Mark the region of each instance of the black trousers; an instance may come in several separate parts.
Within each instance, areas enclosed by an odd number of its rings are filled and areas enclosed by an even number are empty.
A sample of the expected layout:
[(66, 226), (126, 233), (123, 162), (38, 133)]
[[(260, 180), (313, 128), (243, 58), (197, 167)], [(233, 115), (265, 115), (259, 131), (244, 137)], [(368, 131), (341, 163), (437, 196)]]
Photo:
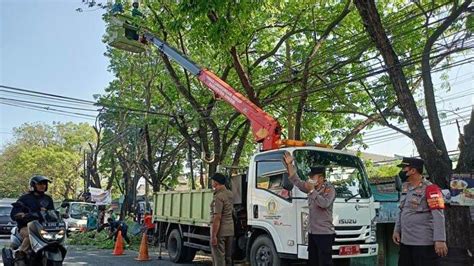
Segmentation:
[(332, 255), (332, 246), (335, 238), (335, 234), (309, 234), (308, 245), (308, 254), (309, 252), (308, 261), (308, 265), (315, 266), (333, 266)]
[(424, 246), (416, 246), (400, 244), (400, 248), (398, 266), (440, 266), (440, 261), (439, 256), (435, 253), (434, 245)]

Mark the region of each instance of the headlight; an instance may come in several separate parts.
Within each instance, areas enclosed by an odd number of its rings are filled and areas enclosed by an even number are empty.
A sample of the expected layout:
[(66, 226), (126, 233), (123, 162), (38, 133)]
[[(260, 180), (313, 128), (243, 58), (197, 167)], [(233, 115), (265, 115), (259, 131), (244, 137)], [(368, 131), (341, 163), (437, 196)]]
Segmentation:
[(47, 240), (52, 240), (54, 238), (53, 234), (50, 233), (44, 230), (41, 230), (40, 233), (42, 237), (43, 238)]
[(370, 233), (369, 237), (364, 241), (367, 243), (375, 243), (376, 241), (376, 229), (377, 225), (375, 221), (375, 217), (374, 219), (372, 219), (370, 227)]
[(64, 237), (65, 231), (64, 230), (60, 230), (57, 234), (56, 232), (55, 239), (60, 239)]
[(60, 231), (56, 233), (52, 232), (48, 232), (44, 230), (41, 230), (40, 233), (43, 239), (44, 238), (46, 240), (58, 240), (63, 238), (64, 236), (64, 230), (60, 230)]
[(309, 220), (309, 214), (304, 212), (302, 212), (301, 215), (301, 219), (302, 227), (301, 225), (302, 230), (302, 234), (303, 244), (307, 245), (308, 243), (308, 238)]

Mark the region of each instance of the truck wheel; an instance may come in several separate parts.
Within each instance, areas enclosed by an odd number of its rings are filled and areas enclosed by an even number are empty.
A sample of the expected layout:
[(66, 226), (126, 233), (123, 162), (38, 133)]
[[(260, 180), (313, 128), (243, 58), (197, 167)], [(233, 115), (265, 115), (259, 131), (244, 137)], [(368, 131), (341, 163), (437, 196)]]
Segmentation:
[(183, 261), (184, 262), (192, 262), (194, 260), (197, 250), (193, 248), (187, 247), (183, 247), (185, 252), (185, 257)]
[(184, 262), (187, 256), (186, 256), (187, 251), (183, 244), (183, 240), (180, 234), (179, 230), (175, 229), (173, 230), (172, 230), (168, 237), (167, 245), (167, 249), (169, 254), (170, 260), (175, 263)]
[(253, 242), (251, 247), (250, 254), (250, 265), (269, 266), (281, 266), (282, 262), (278, 255), (275, 247), (274, 246), (273, 242), (269, 237), (265, 235), (261, 235)]

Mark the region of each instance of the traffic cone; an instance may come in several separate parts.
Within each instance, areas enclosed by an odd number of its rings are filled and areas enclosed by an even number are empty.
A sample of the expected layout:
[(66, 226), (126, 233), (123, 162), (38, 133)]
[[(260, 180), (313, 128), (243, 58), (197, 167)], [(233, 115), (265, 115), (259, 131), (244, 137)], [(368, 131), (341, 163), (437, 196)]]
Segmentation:
[(123, 255), (124, 253), (124, 249), (123, 238), (120, 230), (119, 229), (115, 244), (115, 246), (114, 250), (112, 254), (117, 256), (119, 255)]
[(144, 231), (140, 246), (139, 253), (138, 257), (134, 260), (141, 261), (148, 261), (150, 260), (148, 252), (148, 239), (146, 231), (145, 233)]

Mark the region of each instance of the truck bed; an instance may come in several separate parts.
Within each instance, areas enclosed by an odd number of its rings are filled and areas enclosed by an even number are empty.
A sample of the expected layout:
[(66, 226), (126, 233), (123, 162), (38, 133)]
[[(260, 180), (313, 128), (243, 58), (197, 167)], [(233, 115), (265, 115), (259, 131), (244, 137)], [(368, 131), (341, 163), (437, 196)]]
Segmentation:
[(183, 224), (193, 225), (205, 227), (210, 227), (210, 206), (213, 196), (213, 191), (209, 189), (204, 190), (194, 191), (178, 191), (156, 192), (153, 197), (154, 205), (153, 217), (154, 221), (158, 221)]

